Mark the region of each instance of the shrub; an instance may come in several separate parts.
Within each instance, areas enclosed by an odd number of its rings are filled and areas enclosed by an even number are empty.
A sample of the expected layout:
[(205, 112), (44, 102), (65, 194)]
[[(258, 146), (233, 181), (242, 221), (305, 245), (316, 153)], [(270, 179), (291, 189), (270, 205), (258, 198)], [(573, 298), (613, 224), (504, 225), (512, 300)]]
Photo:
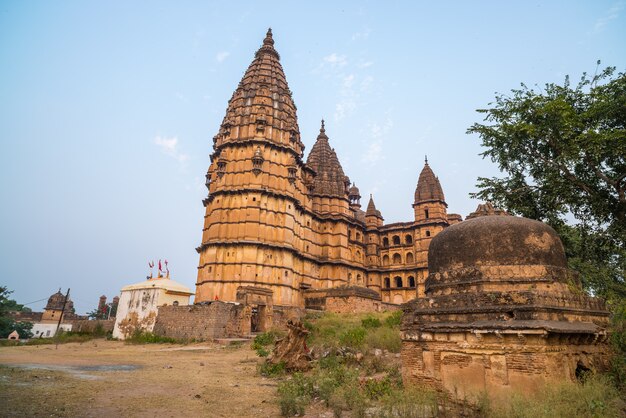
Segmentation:
[(252, 349), (257, 349), (261, 347), (266, 347), (272, 345), (274, 345), (275, 341), (281, 337), (282, 333), (276, 330), (271, 330), (260, 334), (255, 337), (252, 344)]
[(348, 347), (357, 349), (362, 347), (365, 339), (366, 334), (366, 330), (362, 327), (357, 327), (348, 330), (341, 334), (339, 338), (339, 342), (343, 345)]
[(298, 389), (290, 380), (279, 384), (278, 390), (279, 398), (279, 405), (282, 416), (290, 417), (296, 415), (300, 416), (304, 415), (305, 409), (309, 402), (309, 399), (299, 394)]
[(335, 417), (341, 417), (344, 410), (351, 410), (351, 416), (360, 418), (365, 416), (365, 410), (367, 406), (366, 398), (364, 397), (359, 388), (358, 382), (354, 381), (341, 386), (334, 392), (330, 400), (329, 404), (334, 413)]
[(402, 310), (397, 310), (393, 312), (385, 319), (385, 325), (391, 328), (399, 327), (401, 323), (402, 315), (403, 314)]
[(262, 376), (271, 377), (279, 376), (285, 374), (285, 362), (280, 362), (275, 364), (270, 362), (264, 361), (258, 367), (258, 371)]
[(392, 390), (392, 385), (391, 381), (387, 376), (383, 379), (378, 380), (376, 379), (370, 379), (365, 382), (364, 386), (364, 390), (365, 394), (369, 399), (374, 400), (382, 399), (381, 398), (390, 394)]
[(268, 356), (269, 355), (269, 351), (262, 347), (260, 347), (255, 350), (258, 356), (264, 358)]
[(381, 327), (382, 323), (380, 319), (373, 317), (369, 316), (361, 320), (361, 326), (364, 328), (376, 328)]

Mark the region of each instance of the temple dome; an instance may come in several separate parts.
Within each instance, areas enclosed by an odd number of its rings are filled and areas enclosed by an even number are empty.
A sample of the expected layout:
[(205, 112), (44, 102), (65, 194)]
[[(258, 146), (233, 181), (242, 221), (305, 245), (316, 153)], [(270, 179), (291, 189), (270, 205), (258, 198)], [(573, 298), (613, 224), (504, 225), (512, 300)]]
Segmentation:
[(540, 265), (566, 268), (567, 264), (564, 249), (559, 237), (551, 227), (544, 223), (530, 219), (512, 216), (483, 216), (455, 224), (447, 228), (436, 236), (430, 243), (428, 257), (428, 266), (430, 274), (473, 267), (507, 265)]
[(62, 294), (60, 288), (59, 291), (50, 296), (44, 309), (47, 310), (62, 310), (64, 304), (65, 304), (65, 308), (69, 313), (73, 308), (73, 302), (69, 298), (66, 305), (65, 302), (65, 295)]

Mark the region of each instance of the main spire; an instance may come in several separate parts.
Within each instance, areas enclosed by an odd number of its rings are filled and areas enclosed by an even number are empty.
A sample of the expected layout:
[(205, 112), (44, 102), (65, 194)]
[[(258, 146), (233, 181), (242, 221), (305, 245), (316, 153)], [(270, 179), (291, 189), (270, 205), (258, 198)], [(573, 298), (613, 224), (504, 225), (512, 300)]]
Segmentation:
[(224, 144), (234, 141), (239, 142), (248, 140), (272, 142), (291, 149), (301, 158), (303, 154), (304, 146), (301, 141), (295, 106), (283, 69), (280, 63), (280, 56), (274, 48), (274, 41), (270, 27), (260, 48), (256, 51), (254, 60), (250, 64), (228, 104), (225, 116), (218, 134), (214, 138), (216, 152)]

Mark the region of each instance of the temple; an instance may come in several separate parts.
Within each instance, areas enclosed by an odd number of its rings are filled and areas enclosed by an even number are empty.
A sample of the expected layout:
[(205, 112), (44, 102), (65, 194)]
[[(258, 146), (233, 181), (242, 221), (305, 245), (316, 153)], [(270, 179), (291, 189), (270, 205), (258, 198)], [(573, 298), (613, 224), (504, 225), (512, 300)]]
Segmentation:
[(294, 103), (270, 30), (228, 103), (226, 114), (213, 141), (213, 150), (206, 178), (209, 195), (203, 202), (206, 210), (201, 245), (196, 249), (200, 255), (195, 304), (214, 300), (237, 302), (238, 289), (270, 297), (274, 306), (302, 308), (320, 299), (320, 291), (353, 288), (352, 295), (367, 295), (386, 304), (400, 304), (424, 294), (424, 282), (427, 276), (427, 255), (430, 240), (445, 228), (462, 220), (461, 215), (447, 214), (447, 206), (440, 182), (426, 160), (419, 176), (413, 202), (414, 219), (406, 222), (386, 224), (371, 195), (365, 211), (361, 206), (361, 194), (343, 170), (323, 121), (316, 141), (306, 159)]

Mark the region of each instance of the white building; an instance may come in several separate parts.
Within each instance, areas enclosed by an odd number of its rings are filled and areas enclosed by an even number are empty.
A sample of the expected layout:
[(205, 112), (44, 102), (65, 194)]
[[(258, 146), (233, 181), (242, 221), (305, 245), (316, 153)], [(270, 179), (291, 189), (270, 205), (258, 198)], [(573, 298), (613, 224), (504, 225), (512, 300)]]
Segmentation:
[(194, 293), (187, 287), (170, 279), (169, 275), (150, 279), (143, 282), (123, 287), (121, 291), (113, 334), (114, 338), (123, 339), (127, 338), (137, 331), (151, 332), (154, 327), (159, 306), (172, 305), (189, 305), (190, 297)]
[[(33, 323), (33, 327), (31, 331), (33, 334), (33, 338), (51, 338), (55, 336), (56, 331), (58, 322), (43, 322)], [(67, 332), (72, 330), (72, 324), (66, 323), (61, 323), (58, 330), (62, 331)]]

